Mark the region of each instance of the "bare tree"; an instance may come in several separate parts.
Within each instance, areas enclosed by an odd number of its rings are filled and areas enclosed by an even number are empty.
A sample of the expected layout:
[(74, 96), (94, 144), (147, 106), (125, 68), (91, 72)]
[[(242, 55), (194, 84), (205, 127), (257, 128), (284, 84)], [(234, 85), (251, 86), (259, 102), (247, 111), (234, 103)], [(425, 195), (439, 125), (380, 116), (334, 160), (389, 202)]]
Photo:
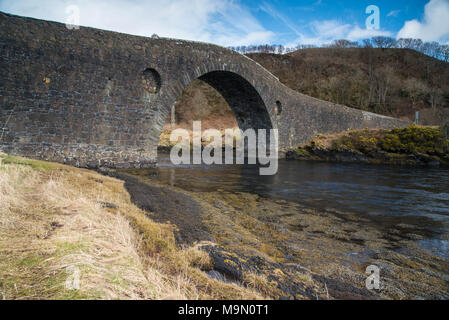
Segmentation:
[(443, 94), (441, 90), (437, 88), (431, 88), (429, 91), (428, 97), (428, 101), (433, 109), (435, 109), (437, 108), (444, 103), (444, 101)]
[(410, 43), (412, 39), (409, 39), (401, 38), (396, 41), (396, 48), (410, 48)]
[(362, 44), (363, 42), (363, 47), (365, 48), (369, 48), (373, 47), (373, 44), (371, 39), (363, 39)]
[(446, 62), (449, 62), (449, 45), (442, 45), (441, 48), (441, 55), (442, 59)]
[(389, 37), (379, 36), (372, 38), (372, 42), (376, 48), (390, 48), (394, 47), (395, 43), (395, 40)]
[(346, 48), (355, 47), (358, 45), (357, 42), (353, 42), (348, 40), (342, 39), (338, 39), (340, 40), (334, 40), (330, 46), (328, 47), (335, 48)]
[(425, 83), (424, 84), (421, 80), (414, 78), (408, 78), (405, 82), (405, 88), (408, 94), (408, 96), (412, 104), (412, 109), (415, 110), (418, 101), (423, 98), (423, 97), (429, 90)]

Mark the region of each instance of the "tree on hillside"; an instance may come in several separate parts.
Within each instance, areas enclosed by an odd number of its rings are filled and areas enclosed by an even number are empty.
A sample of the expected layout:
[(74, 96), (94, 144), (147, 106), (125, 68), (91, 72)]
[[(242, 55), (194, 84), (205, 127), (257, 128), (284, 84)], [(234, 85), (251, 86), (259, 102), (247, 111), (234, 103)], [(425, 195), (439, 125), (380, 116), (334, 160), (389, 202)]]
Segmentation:
[(340, 40), (334, 40), (331, 45), (328, 46), (331, 48), (347, 48), (354, 47), (358, 46), (357, 42), (353, 42), (348, 40), (342, 39), (338, 39)]
[[(409, 49), (414, 50), (444, 61), (449, 62), (449, 50), (448, 45), (442, 45), (437, 42), (424, 42), (420, 39), (404, 38), (396, 40), (392, 38), (383, 36), (378, 36), (368, 39), (363, 39), (361, 43), (342, 39), (335, 40), (330, 44), (324, 44), (320, 47), (328, 48), (352, 48), (356, 47), (371, 48), (378, 48), (382, 49), (393, 48)], [(282, 45), (276, 45), (266, 44), (264, 45), (254, 45), (246, 46), (228, 47), (231, 49), (244, 54), (257, 52), (271, 54), (279, 54), (290, 53), (294, 51), (299, 50), (319, 47), (315, 45), (299, 44), (295, 47), (285, 47)]]
[(385, 49), (383, 48), (391, 48), (395, 46), (395, 41), (393, 38), (381, 36), (377, 36), (372, 38), (372, 43), (374, 47)]
[(374, 108), (375, 112), (384, 113), (390, 113), (390, 110), (388, 108), (389, 104), (388, 100), (391, 89), (392, 84), (395, 78), (394, 75), (394, 70), (389, 66), (384, 66), (373, 71), (370, 83), (371, 89), (371, 93), (374, 99)]
[(373, 46), (372, 40), (370, 39), (363, 39), (362, 42), (363, 45), (361, 46), (364, 48), (372, 48)]
[(442, 45), (441, 48), (441, 54), (443, 61), (448, 62), (449, 62), (449, 45)]
[(405, 80), (404, 87), (406, 91), (410, 101), (412, 105), (412, 110), (416, 110), (417, 103), (421, 100), (422, 100), (423, 96), (429, 92), (427, 85), (420, 80), (415, 78), (407, 78), (409, 79)]
[(420, 51), (422, 47), (423, 43), (421, 39), (403, 38), (401, 38), (396, 41), (396, 47), (398, 48), (402, 48), (411, 49), (413, 50)]
[(430, 89), (428, 95), (428, 101), (431, 106), (432, 109), (436, 109), (444, 104), (444, 100), (443, 93), (439, 88), (437, 88), (434, 87)]

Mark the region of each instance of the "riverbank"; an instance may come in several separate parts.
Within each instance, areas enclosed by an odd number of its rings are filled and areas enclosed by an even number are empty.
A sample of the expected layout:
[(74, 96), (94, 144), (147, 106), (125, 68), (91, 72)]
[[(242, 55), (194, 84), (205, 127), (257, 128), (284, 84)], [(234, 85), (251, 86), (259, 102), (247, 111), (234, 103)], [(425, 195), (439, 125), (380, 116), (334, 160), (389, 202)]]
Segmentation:
[[(294, 202), (268, 199), (251, 193), (226, 191), (194, 192), (158, 182), (154, 179), (159, 169), (94, 172), (57, 164), (1, 155), (0, 168), (1, 209), (0, 216), (0, 295), (7, 299), (295, 299), (447, 299), (448, 268), (447, 259), (430, 253), (416, 243), (416, 239), (427, 239), (426, 231), (419, 226), (429, 222), (425, 219), (415, 224), (404, 223), (407, 219), (382, 217), (382, 223), (373, 223), (364, 216), (331, 210), (316, 210)], [(381, 290), (367, 290), (365, 268), (372, 263), (381, 269)], [(79, 270), (80, 288), (74, 291), (67, 287), (74, 270)]]
[[(318, 209), (299, 201), (282, 200), (252, 192), (229, 186), (235, 182), (239, 187), (248, 176), (239, 174), (237, 167), (226, 176), (222, 168), (174, 168), (161, 163), (161, 167), (153, 170), (127, 170), (121, 173), (134, 202), (143, 207), (153, 206), (153, 219), (164, 221), (168, 220), (177, 226), (175, 238), (182, 246), (200, 240), (209, 240), (217, 244), (218, 252), (205, 247), (213, 262), (213, 267), (208, 273), (224, 281), (241, 283), (245, 280), (244, 273), (249, 272), (258, 275), (270, 296), (276, 299), (446, 299), (449, 295), (447, 286), (449, 270), (446, 258), (422, 245), (429, 239), (436, 239), (431, 230), (444, 230), (444, 222), (436, 221), (424, 215), (413, 214), (406, 216), (385, 215), (374, 212), (367, 205), (363, 214), (330, 206)], [(366, 268), (371, 265), (379, 266), (381, 276), (381, 290), (368, 290), (365, 286)], [(186, 197), (191, 201), (181, 212), (165, 210), (165, 204)], [(267, 180), (260, 179), (260, 188), (275, 189)], [(285, 187), (292, 192), (294, 186), (285, 180)], [(318, 203), (323, 195), (317, 194), (312, 201)], [(285, 168), (291, 175), (294, 168)], [(447, 233), (440, 242), (447, 241)], [(221, 181), (222, 187), (214, 182)], [(282, 174), (276, 179), (282, 179)]]
[(330, 135), (319, 135), (314, 139), (306, 144), (286, 153), (287, 159), (309, 160), (316, 161), (353, 162), (394, 165), (413, 166), (449, 167), (449, 140), (444, 137), (443, 133), (440, 129), (432, 127), (425, 127), (412, 126), (401, 129), (396, 128), (391, 130), (374, 129), (356, 130)]
[(267, 297), (249, 283), (245, 285), (223, 282), (212, 278), (201, 270), (210, 268), (211, 262), (209, 256), (198, 243), (181, 247), (177, 246), (174, 234), (175, 226), (169, 222), (158, 223), (149, 218), (150, 211), (141, 209), (132, 203), (123, 181), (91, 171), (57, 164), (8, 156), (0, 153), (0, 299), (258, 299)]
[[(125, 180), (125, 187), (131, 195), (131, 199), (141, 208), (151, 209), (150, 217), (156, 221), (168, 221), (176, 226), (175, 233), (176, 242), (180, 247), (199, 243), (200, 248), (209, 254), (212, 263), (209, 268), (202, 268), (207, 275), (224, 283), (232, 283), (242, 286), (249, 286), (257, 289), (263, 296), (275, 299), (334, 299), (326, 290), (324, 282), (314, 281), (313, 274), (309, 269), (297, 264), (281, 263), (265, 252), (254, 250), (247, 250), (250, 243), (242, 242), (241, 246), (228, 242), (234, 237), (241, 238), (248, 234), (244, 227), (230, 221), (235, 217), (230, 209), (211, 193), (207, 199), (202, 195), (161, 184), (146, 177), (153, 175), (155, 171), (151, 170), (128, 170), (110, 174)], [(375, 298), (376, 296), (368, 291), (355, 289), (355, 292), (360, 291), (365, 294), (352, 296), (361, 298), (368, 297)], [(269, 254), (278, 251), (270, 245), (265, 248)], [(251, 234), (251, 243), (263, 242)], [(267, 232), (271, 232), (272, 226), (267, 226)], [(254, 219), (248, 216), (249, 221)], [(240, 215), (246, 215), (243, 211)]]

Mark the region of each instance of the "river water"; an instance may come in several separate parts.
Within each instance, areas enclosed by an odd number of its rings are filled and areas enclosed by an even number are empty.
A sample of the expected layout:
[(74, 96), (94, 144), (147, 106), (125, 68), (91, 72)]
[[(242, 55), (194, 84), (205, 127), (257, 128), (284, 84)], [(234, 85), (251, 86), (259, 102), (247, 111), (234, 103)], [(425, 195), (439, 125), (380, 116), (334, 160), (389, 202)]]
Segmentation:
[(359, 164), (315, 162), (280, 160), (278, 172), (275, 176), (260, 176), (258, 166), (251, 165), (174, 165), (170, 162), (168, 154), (161, 153), (159, 157), (158, 174), (152, 177), (162, 183), (194, 192), (242, 192), (253, 193), (268, 199), (280, 199), (299, 203), (304, 206), (320, 210), (360, 215), (374, 223), (387, 225), (401, 223), (418, 227), (423, 230), (424, 237), (417, 240), (418, 245), (441, 257), (449, 258), (449, 170), (434, 168), (412, 168)]

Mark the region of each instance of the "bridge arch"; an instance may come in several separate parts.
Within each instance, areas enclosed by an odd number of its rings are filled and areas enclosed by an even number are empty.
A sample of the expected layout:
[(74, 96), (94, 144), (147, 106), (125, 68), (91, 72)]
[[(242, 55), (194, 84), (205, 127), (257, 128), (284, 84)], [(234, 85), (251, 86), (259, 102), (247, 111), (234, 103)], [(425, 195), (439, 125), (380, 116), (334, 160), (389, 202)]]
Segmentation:
[(238, 124), (241, 129), (245, 130), (250, 128), (255, 129), (269, 129), (274, 128), (266, 105), (259, 93), (246, 79), (239, 75), (239, 74), (227, 71), (214, 71), (205, 74), (198, 78), (201, 80), (209, 84), (220, 93), (227, 102), (234, 113)]
[(175, 90), (170, 88), (165, 90), (172, 90), (177, 93), (173, 95), (175, 99), (163, 107), (164, 111), (160, 113), (159, 123), (165, 124), (170, 117), (170, 110), (175, 105), (189, 85), (194, 81), (198, 79), (205, 82), (217, 91), (224, 99), (232, 111), (236, 119), (238, 125), (241, 130), (254, 129), (272, 129), (276, 127), (276, 123), (273, 122), (270, 116), (270, 108), (254, 85), (249, 82), (245, 77), (236, 72), (227, 70), (213, 70), (196, 77), (189, 81), (185, 81), (182, 85), (175, 85)]

